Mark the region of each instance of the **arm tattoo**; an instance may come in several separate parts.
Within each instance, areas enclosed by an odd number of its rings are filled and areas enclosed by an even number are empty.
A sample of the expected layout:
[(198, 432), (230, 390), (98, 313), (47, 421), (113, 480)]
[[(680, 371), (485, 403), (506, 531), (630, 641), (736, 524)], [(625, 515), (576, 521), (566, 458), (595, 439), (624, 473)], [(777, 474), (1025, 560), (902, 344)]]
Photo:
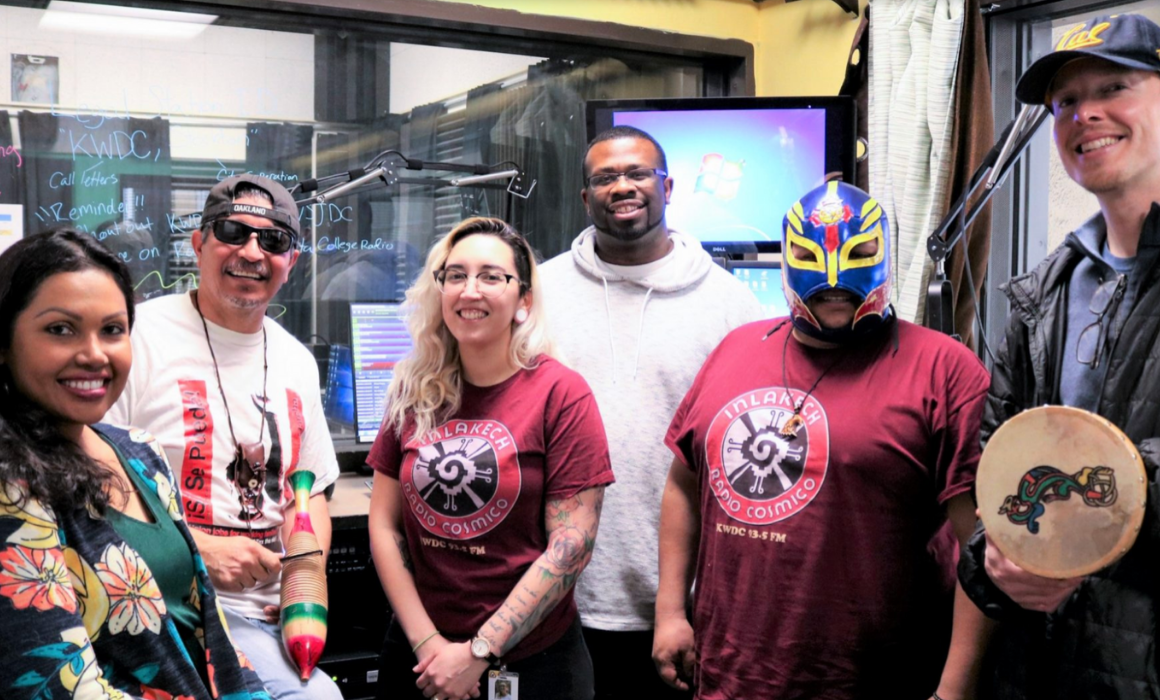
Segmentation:
[(404, 568), (413, 574), (414, 568), (410, 555), (406, 538), (403, 534), (399, 533), (394, 535), (395, 541), (401, 557)]
[(569, 498), (548, 501), (545, 507), (545, 521), (548, 531), (548, 542), (546, 550), (532, 566), (489, 623), (488, 627), (501, 635), (494, 620), (499, 620), (508, 635), (500, 646), (492, 637), (493, 648), (501, 648), (501, 655), (509, 651), (544, 619), (567, 594), (592, 556), (603, 498), (603, 487), (598, 487)]

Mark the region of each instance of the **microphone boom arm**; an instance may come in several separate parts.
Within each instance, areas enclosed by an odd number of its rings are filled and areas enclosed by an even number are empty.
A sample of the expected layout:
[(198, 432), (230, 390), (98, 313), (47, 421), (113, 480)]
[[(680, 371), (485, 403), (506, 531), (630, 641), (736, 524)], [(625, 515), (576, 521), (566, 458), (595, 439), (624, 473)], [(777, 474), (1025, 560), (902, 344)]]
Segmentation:
[[(972, 176), (969, 187), (956, 201), (935, 231), (927, 240), (927, 250), (935, 265), (935, 274), (928, 286), (924, 325), (957, 338), (954, 325), (953, 289), (946, 275), (945, 262), (954, 246), (960, 241), (1029, 144), (1050, 113), (1043, 107), (1025, 105), (1015, 119), (1004, 131), (999, 141)], [(981, 188), (983, 193), (968, 210), (967, 205)]]

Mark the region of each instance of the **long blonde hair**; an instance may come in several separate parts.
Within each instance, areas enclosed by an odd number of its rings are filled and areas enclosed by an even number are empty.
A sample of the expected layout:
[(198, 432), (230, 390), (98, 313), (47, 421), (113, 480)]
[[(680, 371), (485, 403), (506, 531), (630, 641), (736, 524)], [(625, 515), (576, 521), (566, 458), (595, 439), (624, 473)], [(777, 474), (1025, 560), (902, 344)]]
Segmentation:
[(547, 332), (540, 285), (534, 251), (521, 235), (499, 218), (473, 217), (462, 222), (433, 246), (427, 258), (425, 269), (406, 294), (407, 324), (414, 344), (411, 353), (395, 366), (395, 374), (388, 393), (384, 429), (391, 428), (400, 438), (408, 413), (413, 417), (416, 437), (425, 435), (459, 409), (462, 395), (463, 375), (458, 343), (443, 321), (441, 295), (434, 274), (443, 269), (453, 247), (471, 235), (492, 235), (505, 242), (512, 250), (522, 297), (530, 292), (532, 300), (526, 321), (513, 325), (510, 347), (510, 360), (517, 368), (532, 369), (540, 355), (554, 355), (555, 351)]

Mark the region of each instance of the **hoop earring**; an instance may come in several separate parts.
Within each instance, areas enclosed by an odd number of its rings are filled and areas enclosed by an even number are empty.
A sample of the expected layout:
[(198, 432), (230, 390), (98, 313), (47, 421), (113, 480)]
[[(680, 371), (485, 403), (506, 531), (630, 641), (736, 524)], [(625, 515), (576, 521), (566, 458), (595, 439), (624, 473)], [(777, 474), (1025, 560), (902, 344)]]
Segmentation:
[(516, 311), (514, 316), (514, 320), (516, 324), (521, 324), (525, 322), (528, 318), (528, 313), (525, 308), (521, 308)]

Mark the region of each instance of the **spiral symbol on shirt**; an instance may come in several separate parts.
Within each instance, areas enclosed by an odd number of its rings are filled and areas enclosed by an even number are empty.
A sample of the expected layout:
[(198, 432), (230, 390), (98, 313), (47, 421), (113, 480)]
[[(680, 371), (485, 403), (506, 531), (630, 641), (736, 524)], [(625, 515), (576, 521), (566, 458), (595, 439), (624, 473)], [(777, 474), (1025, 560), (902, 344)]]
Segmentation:
[(803, 430), (791, 441), (780, 434), (780, 427), (791, 414), (783, 410), (762, 408), (742, 413), (732, 422), (726, 432), (722, 453), (722, 461), (729, 483), (736, 492), (750, 499), (762, 501), (775, 498), (792, 488), (804, 471), (809, 442), (808, 431)]
[(498, 486), (497, 455), (488, 441), (478, 438), (453, 438), (433, 443), (420, 449), (413, 471), (414, 482), (424, 502), (434, 510), (444, 515), (464, 516), (476, 512), (490, 500)]
[(767, 427), (760, 430), (743, 441), (741, 447), (744, 457), (754, 464), (767, 466), (784, 457), (788, 447), (785, 440), (774, 430)]

